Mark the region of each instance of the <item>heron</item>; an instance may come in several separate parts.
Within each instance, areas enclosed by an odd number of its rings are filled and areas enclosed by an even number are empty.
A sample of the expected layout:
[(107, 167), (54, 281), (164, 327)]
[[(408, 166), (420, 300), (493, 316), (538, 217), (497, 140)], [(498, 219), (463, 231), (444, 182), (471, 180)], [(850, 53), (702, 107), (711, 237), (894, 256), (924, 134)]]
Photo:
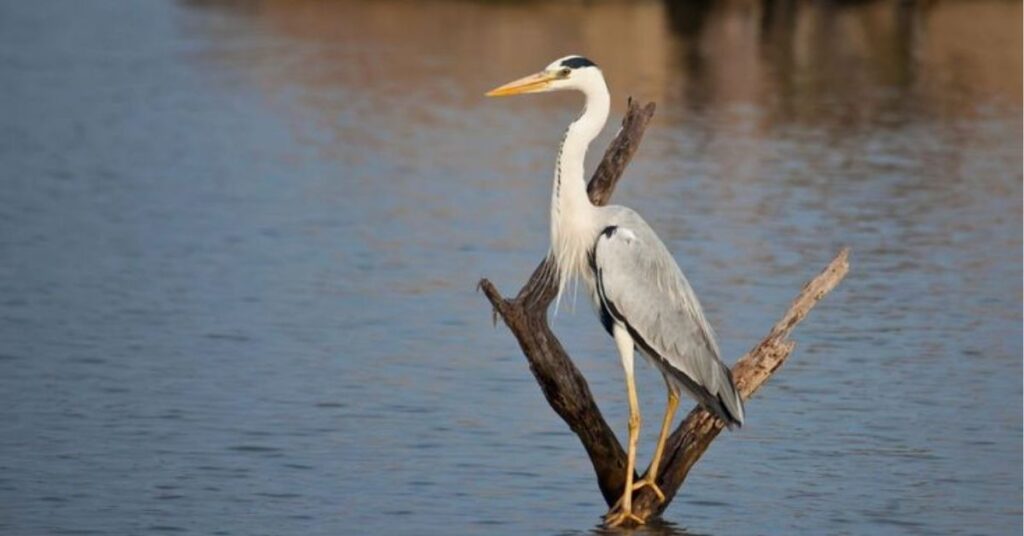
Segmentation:
[[(606, 525), (617, 526), (630, 521), (641, 524), (646, 521), (632, 511), (632, 493), (648, 486), (663, 503), (665, 496), (657, 483), (659, 466), (670, 426), (678, 406), (680, 393), (685, 392), (731, 429), (743, 425), (745, 410), (729, 369), (722, 363), (715, 335), (692, 288), (663, 241), (635, 210), (618, 205), (594, 206), (587, 195), (583, 161), (589, 145), (602, 130), (609, 115), (610, 95), (602, 72), (594, 62), (577, 54), (557, 59), (542, 70), (500, 86), (485, 94), (491, 97), (558, 91), (579, 91), (586, 97), (581, 115), (568, 126), (559, 149), (554, 173), (550, 212), (550, 253), (560, 297), (571, 282), (583, 281), (603, 327), (613, 337), (624, 370), (629, 409), (627, 464), (623, 495), (604, 517)], [(634, 376), (634, 354), (636, 350), (662, 373), (667, 387), (667, 404), (656, 447), (646, 477), (633, 483), (637, 443), (641, 422)]]

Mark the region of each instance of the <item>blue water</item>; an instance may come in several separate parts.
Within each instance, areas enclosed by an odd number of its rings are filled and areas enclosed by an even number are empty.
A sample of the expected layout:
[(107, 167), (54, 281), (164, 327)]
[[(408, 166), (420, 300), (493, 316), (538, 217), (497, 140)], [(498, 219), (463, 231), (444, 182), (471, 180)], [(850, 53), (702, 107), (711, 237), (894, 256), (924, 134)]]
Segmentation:
[[(620, 116), (625, 95), (659, 102), (658, 114), (614, 199), (642, 212), (670, 246), (703, 301), (730, 364), (764, 335), (802, 285), (846, 245), (852, 248), (852, 272), (797, 330), (794, 355), (747, 406), (749, 425), (714, 442), (666, 514), (665, 534), (1020, 534), (1022, 513), (1020, 4), (998, 2), (913, 4), (868, 1), (851, 7), (705, 6), (682, 12), (659, 3), (577, 5), (374, 2), (0, 2), (0, 532), (7, 534), (580, 534), (594, 530), (605, 508), (579, 442), (547, 406), (508, 330), (492, 327), (489, 306), (474, 286), (485, 275), (511, 295), (545, 252), (550, 169), (562, 128), (579, 111), (577, 99), (552, 95), (486, 101), (482, 92), (572, 51), (585, 52), (605, 68)], [(625, 434), (625, 391), (615, 350), (581, 297), (575, 312), (565, 306), (552, 321), (618, 433)], [(664, 396), (657, 372), (642, 366), (638, 372), (645, 423), (639, 457), (649, 459)]]

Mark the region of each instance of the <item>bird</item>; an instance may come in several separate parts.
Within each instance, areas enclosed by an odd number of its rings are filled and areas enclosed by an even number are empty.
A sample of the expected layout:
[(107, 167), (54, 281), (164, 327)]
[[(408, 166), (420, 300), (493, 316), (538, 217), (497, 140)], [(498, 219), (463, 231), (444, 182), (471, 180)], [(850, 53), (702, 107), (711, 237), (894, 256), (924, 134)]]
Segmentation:
[[(604, 517), (607, 526), (646, 522), (632, 511), (632, 492), (649, 486), (661, 502), (666, 499), (656, 480), (669, 428), (678, 406), (680, 393), (684, 391), (731, 430), (744, 423), (744, 406), (729, 369), (722, 361), (714, 332), (706, 318), (696, 294), (663, 241), (636, 211), (619, 205), (595, 206), (588, 197), (584, 175), (584, 162), (587, 149), (606, 124), (610, 108), (610, 95), (603, 73), (593, 61), (576, 54), (557, 59), (538, 72), (492, 89), (485, 96), (494, 97), (561, 91), (580, 91), (586, 100), (581, 115), (568, 126), (559, 148), (553, 180), (550, 213), (550, 254), (557, 283), (559, 300), (571, 282), (583, 281), (603, 327), (614, 340), (624, 371), (629, 409), (626, 477), (623, 495)], [(634, 357), (636, 350), (662, 373), (667, 387), (667, 403), (656, 448), (648, 472), (642, 481), (633, 482), (637, 443), (641, 424), (634, 374)]]

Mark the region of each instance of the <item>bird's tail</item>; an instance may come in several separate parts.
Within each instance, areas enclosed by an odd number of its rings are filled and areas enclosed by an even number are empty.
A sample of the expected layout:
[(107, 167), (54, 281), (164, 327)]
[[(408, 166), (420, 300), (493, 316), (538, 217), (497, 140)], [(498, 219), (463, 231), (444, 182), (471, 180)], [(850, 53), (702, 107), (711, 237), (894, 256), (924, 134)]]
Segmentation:
[(698, 403), (711, 413), (722, 420), (729, 429), (742, 427), (744, 420), (744, 409), (742, 400), (733, 380), (730, 370), (722, 363), (718, 361), (716, 373), (712, 375), (712, 380), (705, 385), (700, 385), (681, 372), (675, 369), (670, 369), (677, 384), (691, 394)]
[(739, 392), (735, 385), (731, 372), (724, 364), (720, 364), (724, 375), (727, 380), (727, 388), (719, 391), (716, 396), (718, 409), (715, 413), (725, 422), (728, 428), (742, 427), (745, 418), (743, 402)]

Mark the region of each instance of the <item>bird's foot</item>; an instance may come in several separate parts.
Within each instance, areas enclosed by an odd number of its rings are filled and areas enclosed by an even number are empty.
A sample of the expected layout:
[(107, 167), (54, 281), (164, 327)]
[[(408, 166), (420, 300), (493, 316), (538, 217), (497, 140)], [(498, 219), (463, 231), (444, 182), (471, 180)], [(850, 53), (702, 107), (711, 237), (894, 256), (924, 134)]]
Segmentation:
[(654, 477), (649, 477), (634, 484), (632, 489), (635, 491), (639, 490), (645, 487), (650, 487), (657, 496), (659, 500), (659, 503), (664, 503), (666, 499), (665, 495), (655, 481)]
[(615, 512), (610, 512), (604, 516), (604, 523), (606, 527), (612, 528), (624, 526), (630, 526), (643, 525), (646, 521), (642, 518), (631, 512), (623, 511), (617, 511)]
[(645, 519), (633, 513), (631, 504), (623, 507), (624, 500), (627, 496), (631, 496), (632, 491), (626, 491), (620, 499), (615, 503), (604, 517), (604, 522), (605, 526), (610, 528), (624, 526), (631, 526), (642, 525), (646, 523)]
[[(660, 488), (652, 478), (646, 478), (633, 484), (632, 489), (633, 491), (637, 491), (645, 487), (650, 487), (659, 499), (659, 503), (664, 503), (666, 499), (665, 495)], [(626, 495), (624, 493), (611, 507), (606, 517), (611, 514), (611, 513), (621, 509), (621, 506)]]

